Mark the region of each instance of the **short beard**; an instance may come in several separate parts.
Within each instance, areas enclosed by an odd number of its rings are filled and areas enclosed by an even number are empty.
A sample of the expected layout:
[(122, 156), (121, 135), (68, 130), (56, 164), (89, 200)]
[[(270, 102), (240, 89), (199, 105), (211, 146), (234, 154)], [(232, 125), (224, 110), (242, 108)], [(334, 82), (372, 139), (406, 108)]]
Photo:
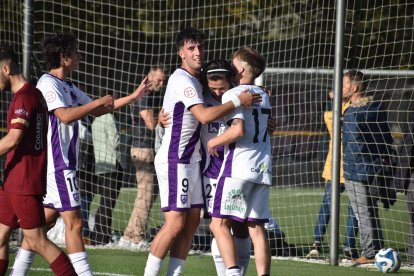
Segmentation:
[(10, 79), (5, 79), (3, 84), (4, 85), (0, 86), (0, 91), (11, 91), (11, 84)]

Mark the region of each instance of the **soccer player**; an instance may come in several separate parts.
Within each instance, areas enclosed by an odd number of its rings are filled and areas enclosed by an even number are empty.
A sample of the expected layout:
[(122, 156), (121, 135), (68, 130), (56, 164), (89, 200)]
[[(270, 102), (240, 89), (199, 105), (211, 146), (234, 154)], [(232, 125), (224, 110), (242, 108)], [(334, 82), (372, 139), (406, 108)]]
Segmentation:
[(203, 63), (204, 50), (203, 45), (204, 36), (202, 32), (192, 28), (186, 28), (177, 35), (176, 44), (182, 64), (169, 78), (164, 99), (163, 110), (172, 116), (171, 126), (165, 129), (162, 144), (155, 158), (155, 166), (160, 189), (161, 207), (164, 213), (165, 223), (152, 242), (145, 270), (145, 275), (158, 275), (166, 255), (170, 250), (170, 260), (167, 275), (178, 275), (182, 270), (192, 242), (192, 238), (199, 224), (200, 218), (200, 211), (204, 204), (202, 190), (200, 166), (199, 139), (201, 125), (222, 117), (241, 105), (250, 105), (255, 98), (249, 93), (245, 93), (232, 97), (230, 102), (225, 104), (207, 108), (204, 104), (202, 93), (202, 87), (198, 79)]
[[(43, 39), (42, 46), (43, 54), (50, 69), (49, 73), (43, 75), (39, 80), (37, 86), (46, 100), (49, 113), (49, 126), (47, 139), (48, 147), (47, 188), (47, 194), (43, 202), (45, 209), (46, 221), (48, 225), (53, 225), (59, 215), (61, 215), (66, 227), (65, 236), (66, 248), (73, 265), (78, 275), (92, 275), (81, 233), (82, 225), (79, 190), (76, 175), (78, 155), (78, 129), (79, 131), (78, 120), (89, 114), (97, 116), (111, 112), (142, 97), (151, 84), (146, 77), (137, 89), (131, 94), (113, 101), (112, 96), (108, 95), (93, 101), (67, 78), (70, 72), (78, 69), (80, 58), (75, 37), (71, 34), (61, 33), (56, 33)], [(27, 244), (24, 240), (21, 251), (25, 257), (20, 254), (16, 259), (14, 267), (18, 267), (25, 261), (30, 263), (34, 256)]]
[(5, 275), (8, 267), (9, 239), (14, 228), (20, 227), (30, 249), (40, 254), (48, 263), (55, 275), (76, 275), (74, 269), (67, 256), (54, 244), (48, 240), (44, 231), (45, 221), (42, 199), (46, 192), (46, 162), (47, 152), (46, 148), (47, 122), (47, 109), (45, 101), (40, 91), (28, 83), (20, 71), (16, 54), (12, 51), (10, 47), (0, 46), (0, 91), (13, 91), (13, 99), (9, 108), (7, 118), (7, 135), (0, 140), (0, 155), (7, 155), (4, 170), (4, 181), (0, 189), (0, 275)]
[[(224, 147), (217, 147), (218, 156), (212, 156), (207, 153), (207, 144), (209, 140), (214, 138), (226, 128), (224, 117), (202, 126), (200, 134), (202, 151), (202, 165), (204, 192), (207, 206), (211, 203), (215, 193), (218, 178), (224, 158)], [(228, 61), (224, 60), (214, 60), (204, 66), (202, 72), (202, 80), (204, 92), (204, 101), (206, 106), (216, 106), (221, 104), (222, 97), (224, 93), (233, 87), (232, 80), (234, 73), (233, 69)], [(237, 259), (243, 275), (246, 271), (250, 260), (250, 251), (251, 247), (249, 235), (246, 224), (236, 221), (232, 221), (232, 232), (236, 247)], [(212, 239), (211, 249), (216, 268), (217, 275), (221, 276), (225, 276), (225, 267), (215, 239)]]
[(267, 122), (271, 114), (270, 98), (266, 92), (260, 87), (253, 85), (254, 81), (265, 69), (265, 62), (259, 53), (250, 48), (242, 48), (233, 54), (232, 62), (235, 70), (235, 83), (240, 83), (240, 85), (226, 92), (221, 99), (223, 103), (230, 101), (236, 95), (247, 88), (252, 92), (262, 95), (262, 102), (248, 108), (238, 108), (230, 115), (226, 117), (226, 123), (229, 127), (220, 135), (208, 142), (208, 152), (214, 156), (218, 156), (217, 147), (225, 145), (225, 156), (214, 198), (210, 205), (209, 212), (212, 217), (212, 221), (210, 225), (226, 267), (226, 275), (242, 275), (237, 263), (235, 244), (230, 231), (231, 220), (247, 222), (249, 231), (254, 247), (257, 275), (270, 275), (270, 251), (264, 225), (270, 216), (268, 204), (272, 172), (270, 139), (267, 129)]

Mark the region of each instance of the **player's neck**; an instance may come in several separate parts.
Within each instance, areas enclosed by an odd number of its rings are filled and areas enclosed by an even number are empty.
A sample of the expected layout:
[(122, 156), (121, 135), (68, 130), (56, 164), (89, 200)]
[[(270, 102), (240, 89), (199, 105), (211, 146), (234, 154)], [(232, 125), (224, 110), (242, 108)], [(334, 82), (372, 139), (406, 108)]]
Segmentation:
[(11, 79), (11, 91), (14, 93), (18, 92), (24, 85), (28, 82), (22, 74), (17, 74), (19, 75), (12, 76)]
[(242, 85), (253, 85), (254, 83), (254, 78), (247, 77), (243, 77), (242, 79), (241, 77), (239, 84)]
[(65, 80), (67, 76), (70, 73), (62, 67), (58, 67), (60, 68), (52, 69), (48, 73), (60, 79)]
[(190, 66), (185, 66), (185, 65), (184, 63), (181, 67), (181, 69), (185, 70), (186, 71), (190, 74), (197, 78), (198, 78), (200, 74), (200, 70), (199, 69), (195, 69), (188, 67)]

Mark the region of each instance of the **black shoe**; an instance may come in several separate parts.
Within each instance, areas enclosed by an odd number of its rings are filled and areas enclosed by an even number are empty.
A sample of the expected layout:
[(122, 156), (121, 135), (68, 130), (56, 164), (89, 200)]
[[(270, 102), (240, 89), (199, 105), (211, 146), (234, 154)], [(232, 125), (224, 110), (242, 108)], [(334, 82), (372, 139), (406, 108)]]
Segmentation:
[(357, 249), (345, 249), (344, 252), (345, 257), (350, 260), (355, 260), (359, 258), (359, 255)]

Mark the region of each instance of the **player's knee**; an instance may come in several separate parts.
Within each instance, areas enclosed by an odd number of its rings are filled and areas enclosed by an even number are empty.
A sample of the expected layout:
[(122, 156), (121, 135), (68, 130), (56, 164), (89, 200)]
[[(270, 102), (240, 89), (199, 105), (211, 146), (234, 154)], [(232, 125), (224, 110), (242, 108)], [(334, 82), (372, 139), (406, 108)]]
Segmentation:
[(213, 234), (219, 232), (221, 228), (223, 225), (217, 221), (213, 220), (212, 220), (209, 226), (211, 231), (212, 231)]
[(65, 225), (66, 231), (73, 232), (77, 232), (81, 233), (83, 225), (82, 219), (75, 218), (66, 222)]
[(163, 226), (165, 229), (164, 231), (168, 232), (171, 237), (175, 238), (181, 233), (184, 231), (184, 224), (178, 223), (167, 223)]
[(39, 235), (27, 235), (26, 234), (25, 239), (31, 251), (42, 252), (42, 248), (43, 248), (46, 246), (47, 240), (46, 236), (41, 234), (37, 234)]

